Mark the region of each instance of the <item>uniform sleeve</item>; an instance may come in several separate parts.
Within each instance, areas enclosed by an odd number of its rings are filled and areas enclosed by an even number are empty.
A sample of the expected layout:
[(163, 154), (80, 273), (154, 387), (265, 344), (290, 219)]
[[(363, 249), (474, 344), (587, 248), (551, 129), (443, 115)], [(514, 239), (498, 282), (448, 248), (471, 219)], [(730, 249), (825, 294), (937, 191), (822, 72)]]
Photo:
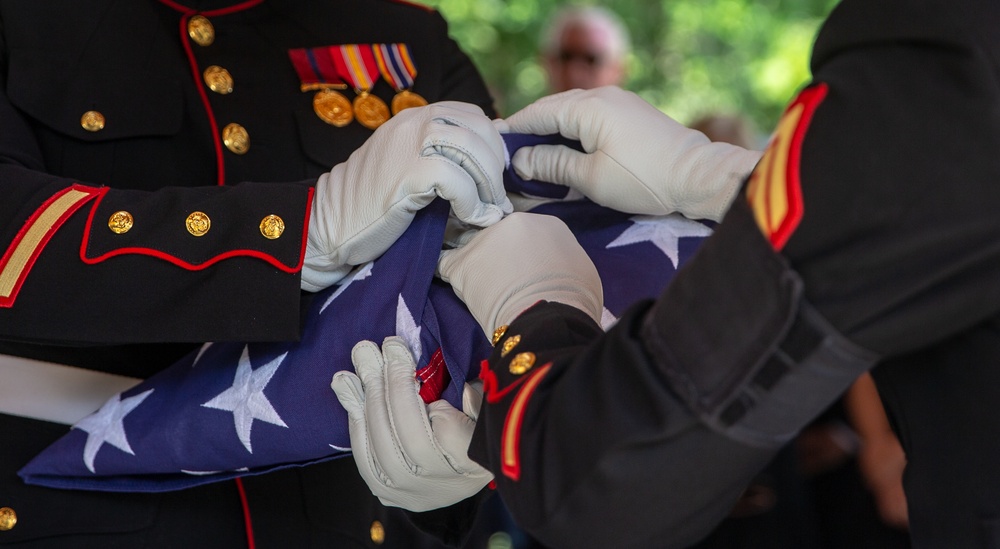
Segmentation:
[(860, 344), (889, 356), (913, 351), (963, 331), (999, 312), (1000, 243), (994, 206), (1000, 199), (1000, 156), (1000, 85), (995, 40), (976, 33), (991, 26), (962, 19), (980, 17), (969, 5), (923, 0), (916, 2), (845, 2), (836, 9), (816, 42), (813, 65), (815, 83), (828, 89), (802, 139), (799, 171), (803, 215), (781, 252), (804, 278), (806, 296), (840, 331)]
[[(881, 358), (907, 352), (950, 336), (997, 313), (1000, 248), (992, 205), (999, 203), (1000, 107), (994, 56), (975, 42), (977, 35), (953, 30), (943, 3), (919, 2), (910, 18), (901, 18), (910, 8), (844, 2), (816, 46), (815, 83), (792, 102), (748, 184), (719, 227), (655, 303), (639, 303), (606, 335), (580, 312), (552, 302), (534, 307), (513, 322), (482, 371), (487, 395), (469, 454), (495, 472), (499, 489), (519, 523), (548, 544), (577, 547), (683, 547), (707, 533), (778, 447)], [(859, 31), (851, 25), (868, 20)]]
[[(273, 340), (297, 338), (299, 326), (299, 272), (312, 190), (307, 184), (244, 184), (232, 187), (168, 188), (150, 192), (107, 189), (97, 184), (48, 175), (34, 132), (4, 94), (0, 99), (0, 116), (4, 120), (0, 140), (0, 265), (0, 339), (56, 343), (104, 343), (170, 341)], [(0, 89), (6, 89), (6, 68), (0, 54)]]
[[(538, 304), (513, 322), (483, 372), (486, 397), (469, 454), (494, 472), (498, 490), (520, 526), (545, 543), (557, 547), (681, 547), (700, 538), (727, 513), (755, 472), (766, 464), (773, 452), (735, 442), (704, 427), (673, 395), (641, 344), (639, 335), (649, 302), (635, 305), (606, 336), (584, 313), (557, 303)], [(514, 338), (520, 341), (506, 354), (504, 344)]]

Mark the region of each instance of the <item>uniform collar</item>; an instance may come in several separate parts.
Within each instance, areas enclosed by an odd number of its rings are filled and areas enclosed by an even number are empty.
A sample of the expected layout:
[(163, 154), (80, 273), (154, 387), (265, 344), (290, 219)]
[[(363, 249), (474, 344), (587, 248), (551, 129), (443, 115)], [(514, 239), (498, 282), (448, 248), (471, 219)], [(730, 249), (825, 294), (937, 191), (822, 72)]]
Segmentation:
[(158, 0), (160, 2), (182, 13), (201, 13), (210, 14), (214, 12), (233, 13), (254, 7), (265, 1), (263, 0)]

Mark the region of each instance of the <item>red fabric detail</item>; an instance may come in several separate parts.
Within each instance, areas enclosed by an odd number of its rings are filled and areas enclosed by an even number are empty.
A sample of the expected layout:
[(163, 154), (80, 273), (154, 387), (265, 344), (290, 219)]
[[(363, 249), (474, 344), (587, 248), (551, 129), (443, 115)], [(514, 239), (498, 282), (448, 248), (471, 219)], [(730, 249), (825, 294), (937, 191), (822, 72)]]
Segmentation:
[(346, 88), (347, 86), (339, 74), (332, 58), (333, 53), (330, 47), (319, 47), (312, 50), (314, 60), (322, 78), (327, 83), (342, 85)]
[(492, 392), (496, 390), (497, 384), (496, 376), (490, 369), (488, 360), (485, 359), (480, 362), (480, 371), (478, 376), (483, 382), (483, 387), (484, 395), (488, 395)]
[(826, 96), (829, 87), (824, 83), (803, 90), (788, 108), (801, 104), (804, 108), (801, 118), (792, 135), (788, 153), (788, 161), (786, 170), (787, 196), (789, 211), (779, 226), (770, 236), (770, 240), (775, 250), (780, 251), (797, 228), (804, 214), (804, 205), (802, 197), (800, 174), (802, 145), (813, 115), (816, 109)]
[(346, 82), (351, 83), (357, 89), (355, 80), (348, 65), (348, 61), (345, 58), (345, 54), (341, 46), (328, 46), (327, 51), (330, 60), (334, 67), (335, 73)]
[(450, 375), (445, 362), (441, 348), (438, 348), (432, 356), (427, 366), (416, 371), (416, 377), (420, 380), (421, 384), (419, 394), (423, 401), (428, 404), (440, 399), (444, 389), (451, 380)]
[(526, 377), (522, 377), (504, 389), (500, 390), (498, 381), (495, 372), (492, 371), (487, 360), (481, 361), (480, 379), (484, 380), (483, 390), (487, 403), (493, 404), (498, 402), (517, 387), (525, 381)]
[[(501, 443), (501, 472), (513, 481), (519, 481), (521, 469), (520, 451), (521, 431), (528, 402), (544, 376), (553, 367), (551, 362), (537, 369), (531, 374), (521, 379), (529, 379), (518, 393), (510, 407), (503, 427)], [(512, 460), (504, 459), (509, 452), (513, 456)], [(512, 449), (508, 448), (512, 445)]]
[(313, 84), (319, 82), (320, 78), (310, 62), (306, 50), (301, 48), (287, 50), (289, 57), (295, 69), (299, 76), (301, 83), (306, 84)]
[(217, 176), (216, 185), (225, 185), (225, 170), (221, 136), (215, 116), (210, 104), (209, 100), (198, 64), (192, 49), (187, 30), (188, 21), (193, 15), (200, 14), (206, 17), (222, 16), (248, 9), (260, 4), (264, 0), (251, 0), (223, 8), (201, 12), (171, 0), (157, 0), (161, 3), (183, 14), (180, 20), (180, 40), (185, 52), (199, 96), (206, 111), (212, 134), (217, 164)]
[(207, 17), (226, 15), (254, 7), (264, 1), (262, 0), (249, 0), (235, 5), (217, 9), (200, 12), (194, 9), (170, 0), (157, 0), (175, 10), (189, 15), (193, 15), (199, 13)]
[[(217, 177), (216, 184), (221, 186), (225, 184), (225, 169), (221, 135), (216, 118), (209, 101), (201, 73), (190, 42), (187, 32), (188, 21), (195, 12), (187, 12), (180, 19), (180, 38), (192, 73), (192, 77), (207, 115), (213, 140), (217, 166)], [(165, 2), (167, 0), (159, 0)]]
[(241, 502), (245, 527), (248, 543), (248, 549), (255, 549), (255, 542), (250, 511), (247, 497), (241, 478), (236, 478), (235, 481)]
[(427, 12), (433, 12), (434, 10), (432, 7), (417, 3), (406, 0), (388, 0), (394, 3), (400, 4), (417, 8)]
[(95, 188), (75, 184), (56, 193), (43, 203), (28, 219), (14, 238), (4, 255), (0, 260), (0, 273), (4, 270), (18, 246), (35, 223), (51, 204), (67, 193), (73, 190), (85, 193), (89, 196), (82, 198), (63, 213), (51, 226), (35, 248), (15, 283), (9, 296), (0, 296), (0, 307), (11, 308), (24, 282), (39, 256), (52, 237), (67, 220), (87, 202), (98, 196), (107, 192), (107, 188)]
[(358, 50), (364, 67), (370, 78), (372, 83), (371, 87), (373, 88), (378, 81), (380, 74), (377, 60), (375, 58), (373, 49), (375, 45), (369, 45), (359, 45)]
[[(304, 259), (305, 250), (307, 243), (307, 231), (303, 231), (303, 239), (297, 264), (293, 266), (286, 265), (273, 256), (257, 250), (241, 249), (233, 250), (217, 255), (202, 263), (194, 264), (156, 249), (139, 247), (120, 248), (95, 257), (87, 257), (87, 248), (97, 209), (107, 190), (101, 193), (101, 198), (94, 203), (85, 228), (80, 250), (80, 260), (89, 265), (97, 264), (113, 257), (130, 254), (151, 256), (171, 263), (186, 270), (196, 271), (205, 269), (226, 259), (237, 257), (253, 257), (264, 261), (282, 271), (292, 273), (300, 272)], [(307, 201), (310, 206), (314, 189), (310, 189), (309, 197)], [(308, 227), (309, 210), (305, 217), (305, 226)]]
[(346, 87), (339, 76), (331, 58), (330, 47), (318, 47), (316, 48), (299, 48), (287, 50), (289, 57), (300, 78), (301, 84), (314, 84), (318, 83), (329, 84)]
[(311, 218), (312, 205), (315, 193), (315, 187), (310, 187), (308, 192), (306, 208), (303, 220), (303, 229), (301, 241), (300, 254), (298, 262), (295, 271), (300, 271), (303, 265), (308, 243), (308, 230)]
[(488, 483), (487, 488), (491, 490), (496, 490), (497, 486), (496, 480), (494, 479)]

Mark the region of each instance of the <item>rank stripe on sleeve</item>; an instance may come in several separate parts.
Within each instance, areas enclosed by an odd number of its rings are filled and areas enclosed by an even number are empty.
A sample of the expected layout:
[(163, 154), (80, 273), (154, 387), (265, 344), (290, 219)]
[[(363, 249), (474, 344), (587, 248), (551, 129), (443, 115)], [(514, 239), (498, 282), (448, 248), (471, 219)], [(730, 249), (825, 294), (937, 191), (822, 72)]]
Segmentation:
[(526, 409), (531, 396), (547, 372), (551, 367), (553, 363), (548, 363), (534, 372), (518, 392), (511, 404), (504, 425), (501, 443), (501, 469), (503, 474), (514, 481), (518, 481), (520, 477), (520, 457), (519, 448), (521, 429)]
[(751, 176), (746, 192), (747, 199), (753, 211), (758, 226), (771, 243), (774, 249), (780, 251), (798, 226), (804, 213), (800, 176), (801, 146), (815, 110), (826, 96), (827, 90), (826, 83), (804, 89), (784, 112), (761, 160)]
[(101, 193), (101, 189), (78, 185), (74, 185), (60, 191), (51, 197), (34, 212), (13, 240), (0, 261), (0, 307), (11, 308), (21, 287), (35, 262), (48, 242), (68, 218), (84, 204)]

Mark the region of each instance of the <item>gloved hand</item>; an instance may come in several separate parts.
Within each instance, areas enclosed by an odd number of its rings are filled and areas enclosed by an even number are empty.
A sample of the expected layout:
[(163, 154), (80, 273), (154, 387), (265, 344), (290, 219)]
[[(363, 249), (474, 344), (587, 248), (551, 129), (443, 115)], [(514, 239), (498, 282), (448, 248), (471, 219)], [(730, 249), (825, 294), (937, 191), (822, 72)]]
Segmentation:
[(398, 337), (387, 337), (381, 349), (371, 341), (358, 342), (351, 353), (357, 375), (343, 370), (334, 375), (331, 386), (349, 417), (349, 428), (353, 455), (362, 477), (383, 504), (420, 512), (452, 505), (477, 493), (494, 478), (491, 473), (469, 458), (467, 454), (482, 398), (481, 389), (466, 383), (462, 413), (443, 399), (425, 405), (419, 395), (419, 384), (415, 376), (415, 362), (404, 340)]
[(512, 157), (512, 166), (521, 177), (566, 185), (578, 190), (596, 203), (629, 213), (657, 215), (679, 212), (690, 218), (720, 220), (743, 182), (763, 154), (728, 144), (710, 142), (706, 136), (675, 121), (633, 93), (613, 86), (588, 90), (573, 90), (542, 98), (497, 125), (503, 131), (546, 135), (558, 133), (568, 138), (580, 140), (586, 154), (564, 146), (544, 145), (522, 148)]
[(464, 301), (489, 339), (497, 327), (508, 324), (522, 312), (541, 300), (554, 301), (573, 306), (585, 312), (600, 325), (603, 306), (603, 293), (601, 281), (596, 268), (567, 226), (556, 217), (529, 213), (513, 213), (502, 221), (486, 229), (463, 235), (462, 247), (441, 252), (437, 275), (452, 286), (458, 297)]
[(406, 230), (417, 211), (426, 206), (437, 196), (447, 199), (458, 219), (482, 228), (498, 221), (513, 209), (505, 194), (502, 178), (505, 152), (502, 139), (478, 106), (457, 102), (443, 102), (403, 111), (378, 128), (366, 142), (346, 160), (318, 179), (313, 200), (301, 284), (303, 289), (317, 291), (336, 283), (354, 266), (378, 258)]

